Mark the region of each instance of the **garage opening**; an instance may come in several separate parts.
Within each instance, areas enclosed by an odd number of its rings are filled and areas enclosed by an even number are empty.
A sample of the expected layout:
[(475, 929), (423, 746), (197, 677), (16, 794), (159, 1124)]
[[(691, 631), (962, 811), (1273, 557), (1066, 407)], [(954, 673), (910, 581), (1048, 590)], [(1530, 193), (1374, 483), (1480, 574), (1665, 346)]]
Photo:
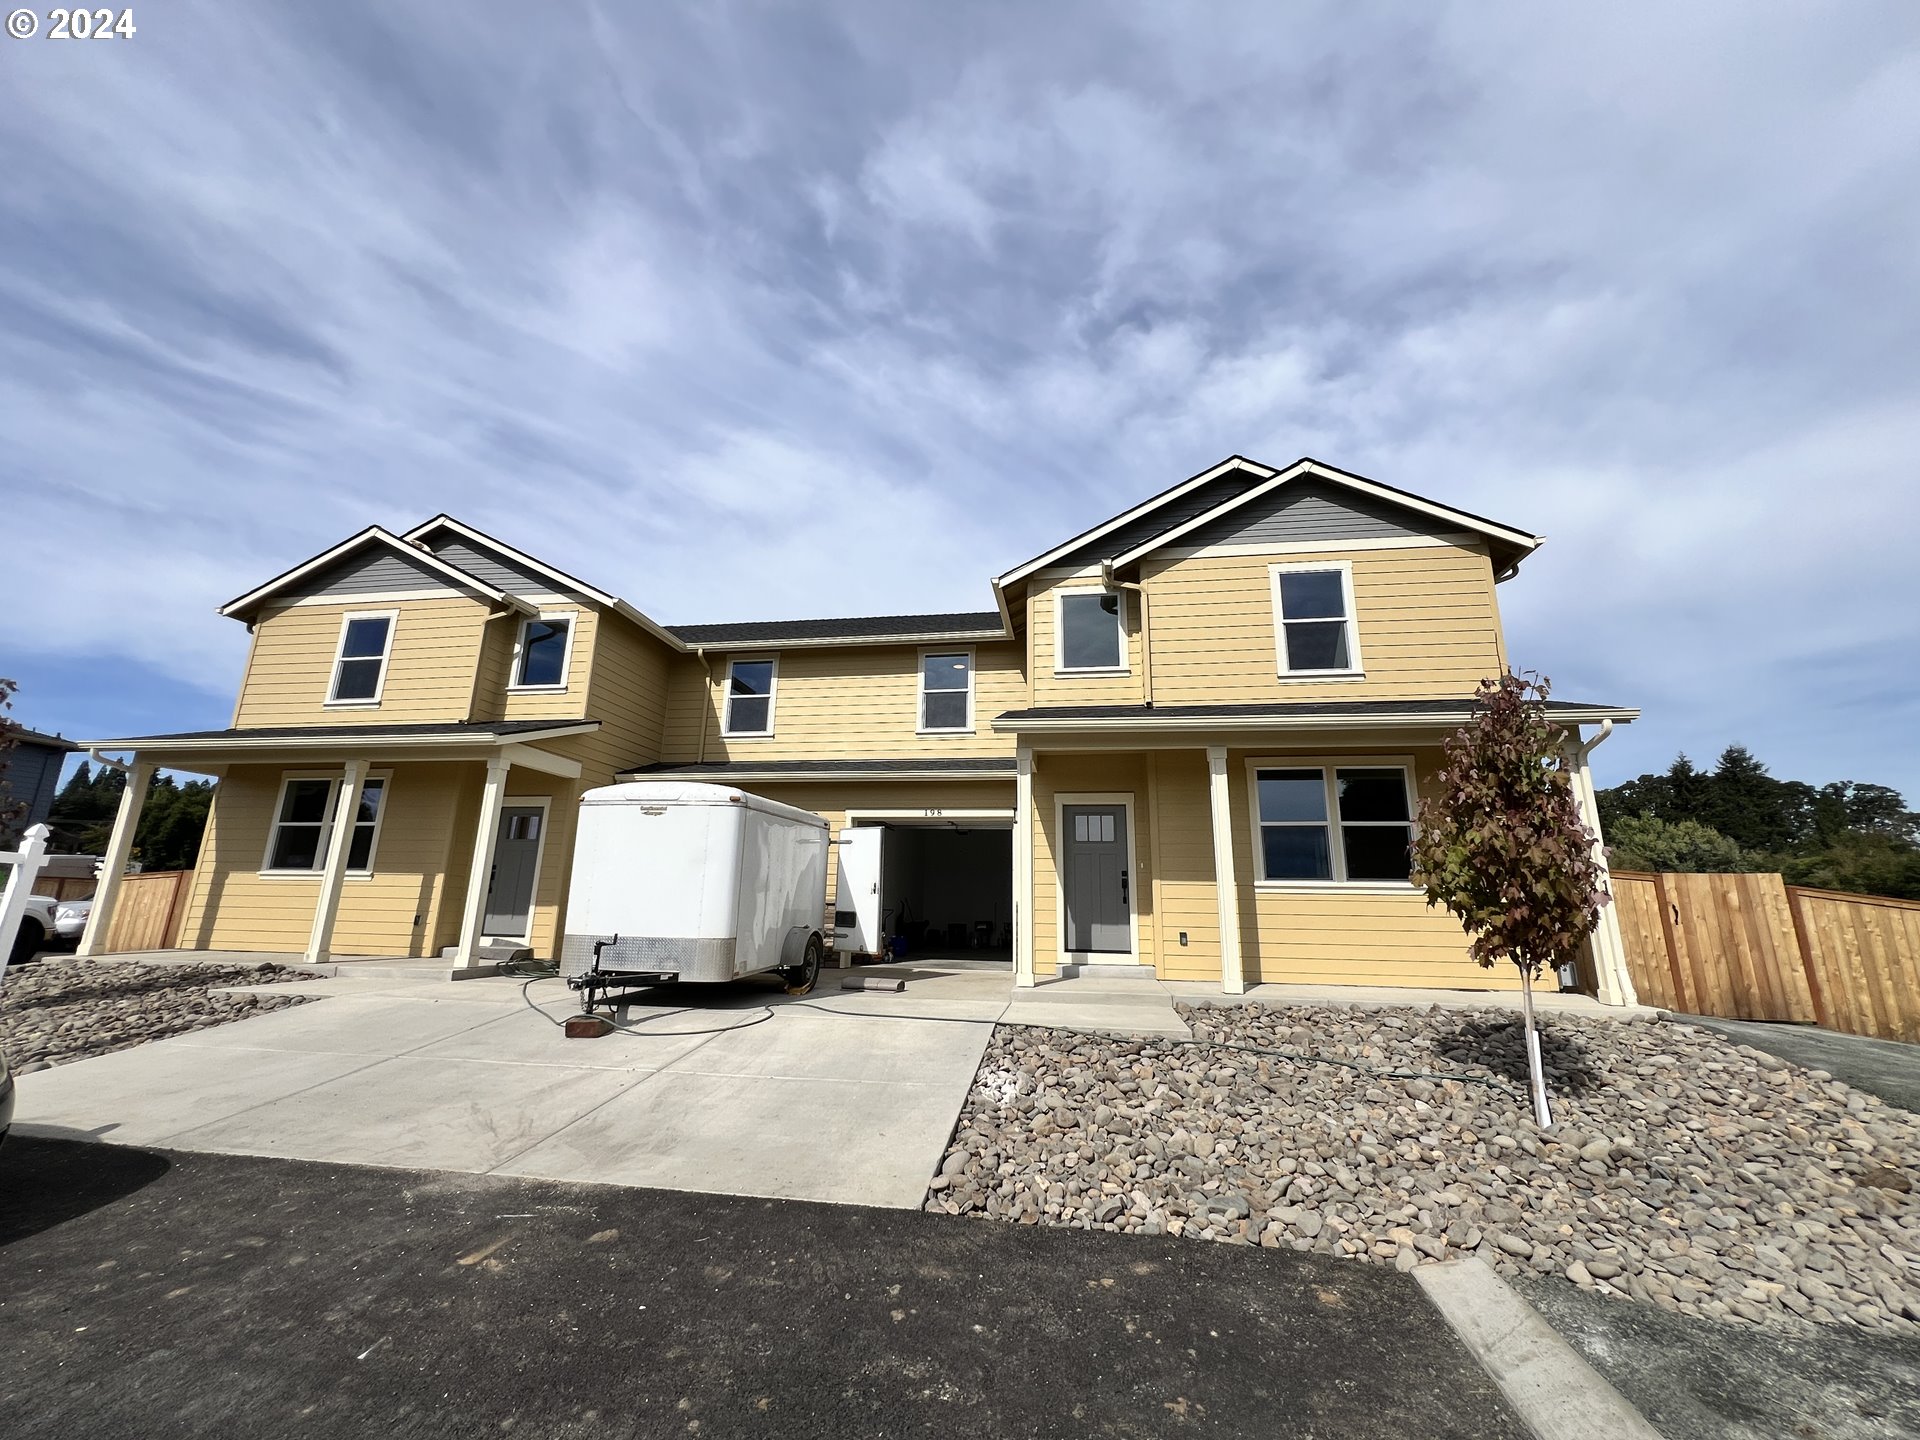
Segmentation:
[(871, 958), (940, 959), (1011, 962), (1013, 881), (1012, 816), (1008, 817), (855, 820), (838, 845), (839, 871), (835, 913), (836, 949)]

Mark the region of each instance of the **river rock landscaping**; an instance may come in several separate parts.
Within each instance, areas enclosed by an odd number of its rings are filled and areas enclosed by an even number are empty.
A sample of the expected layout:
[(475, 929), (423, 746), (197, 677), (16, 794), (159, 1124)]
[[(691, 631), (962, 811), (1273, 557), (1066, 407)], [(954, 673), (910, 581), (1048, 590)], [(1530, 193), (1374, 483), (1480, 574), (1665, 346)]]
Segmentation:
[(15, 1073), (27, 1073), (65, 1062), (93, 1057), (149, 1041), (229, 1022), (303, 1002), (305, 996), (214, 993), (222, 987), (281, 983), (313, 979), (313, 974), (278, 965), (146, 964), (106, 960), (45, 957), (36, 962), (8, 967), (0, 997), (0, 1045)]
[(1543, 1132), (1531, 1120), (1519, 1017), (1511, 1011), (1262, 1006), (1179, 1006), (1196, 1043), (1012, 1026), (995, 1031), (924, 1208), (1011, 1221), (1192, 1237), (1333, 1254), (1407, 1268), (1473, 1254), (1507, 1275), (1556, 1275), (1581, 1288), (1736, 1324), (1825, 1323), (1920, 1334), (1920, 1118), (1834, 1080), (1684, 1023), (1555, 1016), (1543, 1023), (1543, 1047), (1556, 1124)]

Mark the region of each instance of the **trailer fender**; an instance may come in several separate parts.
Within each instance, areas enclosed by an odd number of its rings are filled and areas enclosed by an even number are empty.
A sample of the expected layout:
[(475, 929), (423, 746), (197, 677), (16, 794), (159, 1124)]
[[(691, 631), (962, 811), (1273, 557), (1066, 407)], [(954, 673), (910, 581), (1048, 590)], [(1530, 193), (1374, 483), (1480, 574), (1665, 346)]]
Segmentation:
[(790, 928), (783, 940), (781, 951), (780, 968), (784, 970), (796, 969), (802, 964), (809, 941), (819, 939), (819, 932), (801, 924)]

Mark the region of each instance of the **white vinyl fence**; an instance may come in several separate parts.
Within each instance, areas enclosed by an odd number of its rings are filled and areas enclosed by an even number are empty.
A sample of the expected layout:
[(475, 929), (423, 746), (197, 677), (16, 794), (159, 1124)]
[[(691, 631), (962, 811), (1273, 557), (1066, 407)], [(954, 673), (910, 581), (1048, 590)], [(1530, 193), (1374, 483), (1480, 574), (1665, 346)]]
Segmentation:
[(35, 881), (45, 862), (49, 830), (45, 824), (36, 824), (27, 828), (17, 851), (0, 851), (0, 863), (9, 866), (4, 892), (0, 892), (0, 980), (4, 977), (28, 898), (32, 894)]

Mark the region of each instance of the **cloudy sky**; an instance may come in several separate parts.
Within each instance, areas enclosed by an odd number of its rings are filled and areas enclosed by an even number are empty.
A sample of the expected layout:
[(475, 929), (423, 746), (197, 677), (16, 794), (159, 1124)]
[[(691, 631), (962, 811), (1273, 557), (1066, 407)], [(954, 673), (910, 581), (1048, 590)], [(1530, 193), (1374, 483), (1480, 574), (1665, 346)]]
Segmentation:
[(1882, 780), (1920, 800), (1920, 184), (1920, 9), (1912, 5), (996, 5), (198, 4), (139, 4), (132, 40), (0, 43), (0, 483), (10, 579), (0, 670), (21, 680), (20, 720), (85, 736), (225, 724), (247, 639), (217, 604), (373, 521), (399, 529), (444, 508), (617, 592), (667, 623), (988, 606), (987, 576), (1235, 451), (1280, 464), (1305, 454), (1549, 536), (1501, 598), (1516, 663), (1545, 670), (1562, 696), (1641, 705), (1646, 717), (1596, 755), (1603, 783), (1741, 740), (1785, 776)]

